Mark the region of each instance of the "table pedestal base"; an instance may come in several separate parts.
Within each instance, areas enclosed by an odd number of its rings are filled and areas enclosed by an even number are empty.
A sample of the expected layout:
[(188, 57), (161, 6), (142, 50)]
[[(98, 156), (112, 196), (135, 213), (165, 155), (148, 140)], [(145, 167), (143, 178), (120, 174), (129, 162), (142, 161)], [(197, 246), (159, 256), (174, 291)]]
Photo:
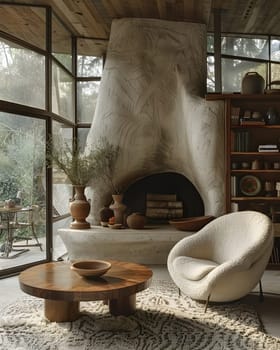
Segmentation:
[(136, 310), (136, 294), (130, 294), (132, 295), (118, 297), (118, 299), (113, 299), (109, 300), (109, 310), (111, 314), (115, 316), (122, 315), (127, 316), (133, 314)]
[(80, 316), (79, 305), (79, 301), (74, 301), (72, 302), (56, 300), (45, 299), (45, 316), (49, 321), (58, 322), (68, 322), (73, 321), (79, 318)]
[[(74, 321), (80, 317), (79, 301), (70, 302), (66, 301), (55, 300), (45, 299), (45, 307), (44, 312), (45, 316), (49, 321), (54, 322), (69, 322)], [(113, 299), (108, 301), (110, 314), (116, 316), (122, 315), (127, 316), (133, 314), (136, 310), (136, 294), (131, 294), (133, 295), (120, 297), (117, 299)]]

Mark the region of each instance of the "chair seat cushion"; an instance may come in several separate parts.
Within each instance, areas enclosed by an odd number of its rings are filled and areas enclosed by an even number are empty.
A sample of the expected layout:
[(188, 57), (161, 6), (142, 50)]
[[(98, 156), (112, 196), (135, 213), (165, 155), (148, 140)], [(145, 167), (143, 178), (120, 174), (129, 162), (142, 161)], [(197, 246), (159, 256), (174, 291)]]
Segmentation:
[(175, 259), (173, 263), (174, 265), (175, 271), (179, 271), (178, 272), (182, 277), (190, 280), (197, 281), (203, 278), (204, 277), (211, 271), (216, 267), (219, 265), (213, 261), (209, 260), (194, 258), (190, 257), (180, 256)]

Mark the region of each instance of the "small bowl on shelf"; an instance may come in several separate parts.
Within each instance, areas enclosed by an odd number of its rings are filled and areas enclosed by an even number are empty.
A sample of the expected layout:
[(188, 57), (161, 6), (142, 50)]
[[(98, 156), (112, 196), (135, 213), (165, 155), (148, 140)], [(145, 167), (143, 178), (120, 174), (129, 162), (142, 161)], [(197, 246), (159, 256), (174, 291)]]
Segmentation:
[(108, 227), (109, 226), (109, 222), (101, 221), (100, 224), (102, 227)]
[(121, 224), (116, 224), (118, 223), (114, 224), (108, 224), (108, 227), (112, 229), (119, 229), (123, 228), (123, 225)]
[(76, 272), (81, 276), (90, 278), (91, 277), (99, 277), (106, 273), (111, 267), (111, 263), (101, 260), (84, 260), (82, 261), (77, 261), (73, 263), (72, 262), (71, 269)]
[(197, 216), (199, 217), (194, 217), (184, 218), (169, 220), (169, 223), (175, 227), (177, 229), (183, 231), (198, 231), (215, 218), (214, 216)]

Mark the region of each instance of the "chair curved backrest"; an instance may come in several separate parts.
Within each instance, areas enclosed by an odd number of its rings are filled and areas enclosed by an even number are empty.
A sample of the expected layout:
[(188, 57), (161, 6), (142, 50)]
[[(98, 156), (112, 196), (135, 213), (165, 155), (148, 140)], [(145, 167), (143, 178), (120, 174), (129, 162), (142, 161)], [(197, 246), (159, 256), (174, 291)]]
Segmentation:
[[(271, 221), (266, 215), (253, 211), (243, 211), (227, 214), (219, 217), (211, 222), (196, 234), (192, 237), (207, 245), (206, 258), (213, 260), (218, 263), (221, 263), (233, 259), (241, 259), (242, 255), (245, 258), (254, 258), (258, 249), (262, 250), (266, 245), (265, 243), (271, 241)], [(198, 256), (200, 256), (200, 252), (198, 252)], [(252, 251), (253, 257), (250, 255)]]
[(258, 282), (265, 269), (272, 251), (273, 241), (273, 235), (271, 227), (271, 221), (269, 217), (261, 213), (253, 211), (243, 211), (223, 215), (215, 219), (195, 234), (184, 238), (175, 245), (170, 251), (167, 262), (167, 266), (171, 277), (177, 286), (186, 294), (195, 299), (206, 300), (210, 293), (212, 301), (227, 301), (237, 299), (247, 294)]

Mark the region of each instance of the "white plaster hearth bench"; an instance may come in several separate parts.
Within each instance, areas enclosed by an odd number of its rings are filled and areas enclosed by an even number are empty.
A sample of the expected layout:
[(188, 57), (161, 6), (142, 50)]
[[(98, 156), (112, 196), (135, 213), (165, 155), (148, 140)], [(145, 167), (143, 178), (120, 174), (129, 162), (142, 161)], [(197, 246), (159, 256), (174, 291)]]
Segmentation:
[(91, 226), (90, 229), (82, 230), (66, 228), (59, 229), (58, 232), (67, 250), (69, 260), (92, 259), (112, 259), (147, 264), (166, 264), (168, 254), (173, 246), (181, 239), (194, 233), (194, 232), (179, 231), (168, 225), (150, 226), (140, 230), (130, 229), (113, 229), (100, 226)]

